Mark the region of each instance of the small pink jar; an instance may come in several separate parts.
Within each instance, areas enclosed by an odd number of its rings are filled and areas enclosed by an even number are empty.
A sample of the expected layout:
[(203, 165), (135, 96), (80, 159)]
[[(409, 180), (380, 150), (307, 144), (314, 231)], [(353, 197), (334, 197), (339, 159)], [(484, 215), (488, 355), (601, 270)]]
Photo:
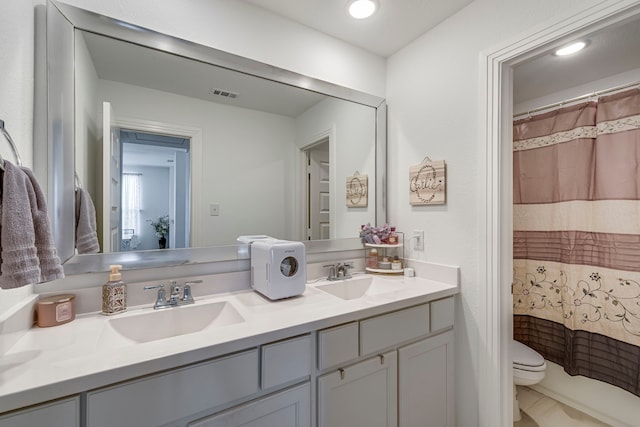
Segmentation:
[(41, 298), (37, 303), (37, 323), (39, 327), (47, 327), (56, 326), (70, 322), (75, 319), (75, 310), (74, 303), (75, 295), (71, 294), (60, 294)]

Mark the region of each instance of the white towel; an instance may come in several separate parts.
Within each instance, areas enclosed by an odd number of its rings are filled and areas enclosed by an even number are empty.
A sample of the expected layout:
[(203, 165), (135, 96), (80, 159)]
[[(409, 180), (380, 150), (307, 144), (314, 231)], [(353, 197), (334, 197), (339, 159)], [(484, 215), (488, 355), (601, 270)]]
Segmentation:
[(16, 166), (5, 160), (4, 165), (2, 200), (0, 212), (0, 287), (5, 289), (19, 287), (29, 284), (64, 278), (64, 273), (55, 246), (48, 219), (45, 198), (31, 170)]
[(97, 234), (96, 214), (94, 205), (89, 193), (81, 188), (76, 188), (75, 206), (76, 208), (76, 247), (79, 254), (97, 253), (100, 249)]

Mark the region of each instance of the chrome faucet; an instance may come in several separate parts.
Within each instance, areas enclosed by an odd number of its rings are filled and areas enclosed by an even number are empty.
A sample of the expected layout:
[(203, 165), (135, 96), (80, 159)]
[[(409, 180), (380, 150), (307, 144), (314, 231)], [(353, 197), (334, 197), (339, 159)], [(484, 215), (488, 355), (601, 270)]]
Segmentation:
[(170, 283), (170, 294), (168, 299), (165, 298), (166, 291), (163, 284), (145, 286), (144, 290), (158, 289), (156, 300), (153, 307), (155, 309), (161, 309), (175, 307), (188, 304), (193, 304), (195, 301), (192, 296), (190, 284), (201, 283), (203, 280), (188, 281), (181, 287), (174, 279)]
[(338, 280), (336, 272), (336, 265), (332, 264), (328, 264), (330, 265), (325, 265), (322, 267), (329, 268), (329, 273), (327, 279), (327, 280), (332, 281)]
[(349, 273), (349, 269), (354, 267), (351, 263), (337, 263), (335, 264), (324, 265), (324, 267), (329, 268), (329, 272), (327, 280), (332, 281), (352, 278)]
[(338, 263), (336, 267), (336, 275), (338, 279), (347, 279), (351, 278), (349, 271), (350, 268), (353, 268), (353, 265), (350, 263)]

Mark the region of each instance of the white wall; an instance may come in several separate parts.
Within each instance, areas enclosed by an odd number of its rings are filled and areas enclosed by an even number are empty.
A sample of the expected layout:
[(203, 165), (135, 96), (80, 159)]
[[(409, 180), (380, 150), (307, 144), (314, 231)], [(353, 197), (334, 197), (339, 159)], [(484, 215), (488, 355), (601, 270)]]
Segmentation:
[[(0, 82), (0, 119), (5, 120), (5, 126), (11, 135), (21, 154), (23, 163), (27, 166), (32, 166), (33, 140), (32, 129), (33, 121), (34, 67), (34, 7), (31, 1), (12, 1), (3, 3), (0, 18)], [(31, 286), (12, 290), (0, 290), (0, 315), (31, 294)], [(4, 158), (14, 162), (14, 158), (4, 137), (0, 136), (0, 154)]]
[[(375, 147), (373, 143), (376, 137), (375, 132), (376, 113), (373, 108), (332, 98), (327, 98), (296, 118), (296, 143), (300, 148), (317, 141), (318, 135), (328, 130), (335, 133), (331, 155), (331, 233), (332, 237), (358, 237), (361, 225), (372, 221), (375, 216)], [(368, 175), (369, 194), (367, 207), (359, 208), (347, 208), (346, 203), (346, 177), (354, 175), (355, 171)]]
[[(479, 167), (485, 160), (479, 157), (484, 136), (479, 134), (479, 94), (486, 82), (480, 80), (480, 54), (503, 44), (519, 35), (528, 34), (577, 10), (599, 3), (598, 1), (562, 0), (517, 1), (509, 0), (477, 0), (388, 59), (387, 76), (387, 101), (389, 109), (388, 138), (388, 201), (389, 221), (399, 225), (402, 231), (425, 230), (425, 252), (415, 252), (406, 247), (406, 254), (411, 257), (432, 262), (461, 266), (461, 297), (456, 307), (456, 378), (457, 426), (478, 426), (478, 395), (484, 391), (478, 389), (478, 360), (485, 347), (484, 337), (479, 334), (485, 327), (479, 323), (481, 290), (486, 284), (480, 282), (478, 259), (483, 248), (479, 247), (480, 231), (478, 220), (484, 210), (484, 201), (477, 198), (484, 182), (479, 175)], [(408, 167), (419, 163), (427, 155), (432, 159), (447, 161), (447, 204), (443, 206), (410, 207), (408, 197)]]
[[(640, 81), (640, 68), (614, 75), (601, 79), (559, 91), (552, 94), (524, 101), (513, 106), (514, 116), (520, 113), (524, 113), (535, 108), (553, 104), (581, 96), (623, 85), (638, 82)], [(581, 102), (587, 102), (586, 98)], [(538, 115), (546, 111), (542, 111)], [(523, 117), (515, 117), (517, 119)]]
[[(199, 220), (197, 246), (209, 246), (215, 244), (234, 244), (238, 235), (266, 234), (285, 239), (293, 239), (294, 182), (286, 177), (294, 176), (295, 166), (295, 124), (293, 118), (215, 103), (145, 88), (100, 79), (99, 86), (99, 99), (111, 102), (116, 118), (135, 118), (202, 130), (202, 148), (200, 158), (192, 158), (192, 162), (201, 162), (200, 192), (192, 196), (200, 201), (200, 211), (194, 213)], [(209, 216), (209, 206), (212, 202), (220, 205), (220, 216)]]

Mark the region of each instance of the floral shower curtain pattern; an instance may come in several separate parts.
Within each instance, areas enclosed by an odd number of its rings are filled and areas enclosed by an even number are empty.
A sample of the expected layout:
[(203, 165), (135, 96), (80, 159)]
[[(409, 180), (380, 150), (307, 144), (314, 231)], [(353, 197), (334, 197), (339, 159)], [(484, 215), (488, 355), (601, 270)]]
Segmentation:
[(537, 350), (547, 359), (562, 366), (570, 375), (582, 375), (612, 384), (640, 396), (640, 90), (634, 89), (575, 106), (568, 107), (514, 122), (514, 242), (514, 280), (513, 284), (514, 338)]

